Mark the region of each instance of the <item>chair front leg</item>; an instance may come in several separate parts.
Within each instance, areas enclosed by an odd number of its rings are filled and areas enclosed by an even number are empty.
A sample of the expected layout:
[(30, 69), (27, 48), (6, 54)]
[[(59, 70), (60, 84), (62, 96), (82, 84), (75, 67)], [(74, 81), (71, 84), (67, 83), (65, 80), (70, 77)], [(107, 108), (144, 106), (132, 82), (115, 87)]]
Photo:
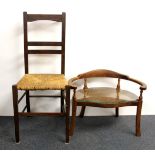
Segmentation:
[(83, 106), (82, 105), (81, 110), (79, 117), (83, 118), (84, 116), (85, 111), (86, 107), (87, 106)]
[(72, 105), (72, 112), (71, 123), (70, 136), (73, 136), (74, 131), (76, 122), (76, 113), (77, 107), (76, 102), (73, 96)]
[(141, 89), (140, 93), (139, 102), (138, 100), (137, 108), (136, 121), (136, 136), (141, 136), (141, 117), (142, 103), (142, 95), (143, 91)]
[(141, 112), (142, 106), (142, 102), (139, 102), (137, 106), (137, 110), (136, 119), (136, 136), (141, 136)]
[(69, 120), (70, 114), (70, 87), (68, 86), (65, 87), (66, 91), (66, 144), (68, 144), (70, 139), (69, 140), (70, 132), (70, 118)]
[(15, 130), (15, 135), (16, 143), (19, 143), (19, 122), (18, 107), (18, 93), (17, 86), (15, 85), (12, 86), (13, 101), (14, 116), (14, 120)]

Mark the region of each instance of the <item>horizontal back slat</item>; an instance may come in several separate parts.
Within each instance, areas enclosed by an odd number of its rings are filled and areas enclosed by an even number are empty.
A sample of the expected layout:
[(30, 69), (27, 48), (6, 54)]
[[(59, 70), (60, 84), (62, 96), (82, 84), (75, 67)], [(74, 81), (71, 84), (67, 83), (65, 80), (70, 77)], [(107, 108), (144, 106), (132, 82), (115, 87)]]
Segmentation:
[(62, 22), (62, 15), (58, 15), (54, 14), (56, 15), (44, 14), (27, 14), (27, 18), (28, 22), (31, 22), (39, 20), (49, 20), (53, 21)]
[(62, 50), (28, 50), (28, 54), (62, 54), (63, 53)]
[(28, 41), (28, 46), (62, 46), (62, 42), (38, 42), (30, 41), (29, 43)]

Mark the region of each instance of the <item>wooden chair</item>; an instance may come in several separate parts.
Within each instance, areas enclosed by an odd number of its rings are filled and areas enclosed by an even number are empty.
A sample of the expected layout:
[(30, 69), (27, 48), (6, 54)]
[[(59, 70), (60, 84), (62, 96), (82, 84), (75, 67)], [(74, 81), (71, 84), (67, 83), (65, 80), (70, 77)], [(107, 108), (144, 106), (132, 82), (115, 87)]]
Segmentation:
[[(25, 70), (25, 74), (21, 80), (16, 84), (12, 86), (13, 98), (14, 117), (15, 131), (15, 136), (17, 144), (20, 140), (19, 135), (19, 116), (40, 116), (44, 115), (53, 116), (66, 116), (66, 129), (68, 128), (68, 118), (65, 111), (64, 104), (64, 94), (65, 86), (67, 85), (67, 81), (65, 78), (65, 33), (66, 17), (65, 13), (59, 14), (27, 14), (27, 12), (23, 12), (24, 24), (24, 54)], [(47, 20), (51, 21), (60, 22), (62, 23), (61, 41), (59, 42), (29, 41), (28, 40), (28, 22), (33, 22), (40, 20)], [(29, 74), (29, 64), (28, 62), (29, 58), (29, 54), (57, 54), (61, 55), (61, 73), (59, 74)], [(30, 98), (32, 98), (33, 97), (52, 97), (61, 98), (61, 108), (60, 112), (51, 113), (43, 112), (31, 112), (30, 107)], [(58, 90), (60, 91), (60, 95), (33, 95), (32, 96), (31, 91), (36, 91), (39, 90)], [(30, 45), (31, 47), (33, 46), (35, 47), (44, 46), (54, 47), (58, 46), (62, 48), (59, 50), (41, 50), (36, 48), (36, 49), (31, 50), (29, 49)], [(18, 112), (18, 105), (25, 96), (26, 96), (26, 105), (22, 111), (23, 112)], [(18, 99), (18, 91), (21, 91), (19, 90), (25, 91), (23, 95)], [(69, 132), (68, 131), (70, 130), (66, 130), (66, 141), (68, 143)], [(27, 110), (27, 112), (24, 111)]]
[[(137, 106), (136, 123), (136, 136), (140, 136), (141, 134), (141, 127), (140, 129), (141, 119), (142, 100), (142, 96), (143, 90), (146, 90), (146, 84), (143, 83), (137, 80), (133, 79), (126, 75), (121, 74), (113, 71), (101, 69), (97, 70), (95, 70), (78, 75), (78, 76), (71, 79), (69, 81), (70, 88), (74, 90), (72, 102), (72, 116), (70, 132), (70, 136), (72, 136), (75, 128), (76, 112), (77, 106), (82, 106), (80, 117), (83, 117), (85, 112), (86, 106), (96, 107), (107, 108), (115, 108), (116, 110), (116, 115), (118, 118), (119, 114), (119, 107), (130, 106)], [(118, 79), (118, 82), (116, 88), (108, 87), (88, 87), (87, 82), (88, 84), (87, 79), (94, 78), (96, 79), (97, 77), (104, 78), (114, 78)], [(128, 80), (140, 85), (140, 95), (139, 97), (133, 93), (126, 90), (124, 90), (120, 89), (120, 81), (122, 80)], [(79, 80), (83, 80), (84, 85), (83, 89), (78, 89), (77, 83)]]

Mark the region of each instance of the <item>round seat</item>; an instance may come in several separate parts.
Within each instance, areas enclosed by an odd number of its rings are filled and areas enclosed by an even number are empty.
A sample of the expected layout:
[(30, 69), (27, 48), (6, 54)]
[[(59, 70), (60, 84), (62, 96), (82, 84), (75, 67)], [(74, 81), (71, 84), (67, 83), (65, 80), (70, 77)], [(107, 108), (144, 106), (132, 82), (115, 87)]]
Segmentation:
[(116, 88), (106, 87), (91, 87), (93, 88), (84, 89), (80, 89), (76, 91), (76, 98), (78, 103), (89, 103), (106, 104), (120, 104), (132, 102), (137, 102), (138, 98), (138, 96), (133, 93), (126, 90), (121, 90), (118, 92)]

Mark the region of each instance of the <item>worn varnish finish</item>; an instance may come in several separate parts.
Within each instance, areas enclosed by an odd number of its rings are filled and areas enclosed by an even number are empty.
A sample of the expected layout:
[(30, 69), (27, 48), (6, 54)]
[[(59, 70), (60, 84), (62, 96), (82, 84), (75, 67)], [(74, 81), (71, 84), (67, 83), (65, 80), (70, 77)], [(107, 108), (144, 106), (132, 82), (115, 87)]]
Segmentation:
[[(27, 14), (27, 12), (24, 12), (23, 15), (24, 43), (24, 58), (25, 74), (29, 74), (29, 64), (28, 59), (29, 54), (60, 54), (61, 56), (61, 74), (65, 74), (65, 37), (66, 15), (65, 13), (59, 14)], [(13, 99), (14, 117), (15, 129), (15, 136), (17, 144), (20, 140), (19, 133), (19, 116), (43, 116), (41, 115), (54, 116), (66, 116), (66, 143), (67, 142), (68, 144), (69, 140), (69, 120), (68, 122), (69, 117), (69, 104), (67, 102), (66, 105), (67, 111), (68, 112), (65, 112), (64, 101), (64, 90), (60, 90), (61, 95), (54, 95), (56, 96), (48, 95), (30, 95), (30, 91), (25, 89), (25, 93), (18, 99), (18, 92), (17, 85), (13, 85), (12, 87)], [(60, 22), (62, 23), (62, 29), (61, 34), (62, 38), (60, 42), (56, 42), (32, 41), (28, 41), (28, 22), (33, 22), (38, 20), (46, 20)], [(61, 99), (61, 106), (60, 113), (38, 113), (31, 112), (30, 105), (30, 97), (60, 97)], [(33, 50), (28, 50), (29, 45), (30, 46), (60, 46), (62, 50), (38, 50), (37, 48)], [(22, 111), (23, 112), (18, 112), (18, 105), (20, 102), (26, 95), (26, 105)], [(69, 102), (69, 97), (65, 100)], [(70, 90), (70, 89), (68, 89), (67, 95)], [(68, 114), (68, 116), (67, 117), (66, 113)], [(24, 111), (27, 110), (27, 112)]]
[[(70, 89), (74, 90), (72, 102), (72, 108), (73, 106), (72, 113), (72, 117), (70, 131), (70, 136), (72, 136), (74, 132), (75, 127), (76, 113), (77, 106), (81, 106), (82, 107), (80, 115), (80, 117), (83, 117), (85, 112), (86, 106), (96, 107), (107, 108), (115, 108), (117, 118), (119, 115), (119, 107), (130, 106), (136, 106), (137, 108), (136, 121), (136, 136), (140, 136), (141, 135), (141, 131), (140, 127), (141, 119), (142, 99), (142, 94), (144, 89), (145, 91), (147, 87), (145, 83), (129, 77), (129, 76), (112, 71), (108, 70), (100, 69), (96, 70), (95, 70), (81, 74), (69, 80)], [(105, 88), (107, 87), (99, 88), (89, 88), (87, 84), (87, 78), (97, 78), (95, 77), (117, 78), (118, 82), (116, 88)], [(121, 90), (120, 81), (122, 80), (127, 80), (135, 83), (140, 85), (140, 96), (135, 96), (134, 98), (134, 94), (130, 92), (123, 90)], [(84, 81), (84, 85), (83, 89), (78, 89), (77, 85), (76, 87), (76, 81), (83, 79)], [(131, 97), (131, 101), (127, 98), (127, 100), (122, 100), (122, 98), (124, 94), (124, 97)], [(113, 97), (109, 95), (114, 94)], [(83, 95), (83, 98), (79, 97)], [(125, 93), (122, 95), (122, 92)]]

